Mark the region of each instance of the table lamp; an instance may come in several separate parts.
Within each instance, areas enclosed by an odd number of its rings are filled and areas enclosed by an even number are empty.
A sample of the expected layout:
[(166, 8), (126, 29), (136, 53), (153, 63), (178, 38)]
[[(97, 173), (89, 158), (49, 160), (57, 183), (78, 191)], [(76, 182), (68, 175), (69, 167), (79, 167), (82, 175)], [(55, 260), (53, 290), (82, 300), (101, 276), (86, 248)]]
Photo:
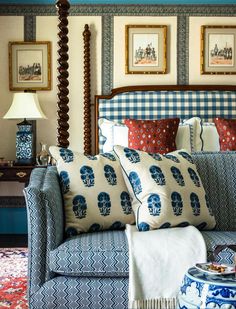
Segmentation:
[(26, 92), (22, 93), (15, 93), (13, 97), (13, 101), (10, 108), (3, 118), (6, 119), (17, 119), (24, 118), (24, 120), (17, 124), (18, 128), (18, 132), (16, 134), (16, 165), (35, 165), (36, 149), (36, 124), (33, 129), (32, 123), (26, 120), (26, 118), (32, 120), (34, 119), (47, 118), (41, 109), (38, 98), (36, 93)]

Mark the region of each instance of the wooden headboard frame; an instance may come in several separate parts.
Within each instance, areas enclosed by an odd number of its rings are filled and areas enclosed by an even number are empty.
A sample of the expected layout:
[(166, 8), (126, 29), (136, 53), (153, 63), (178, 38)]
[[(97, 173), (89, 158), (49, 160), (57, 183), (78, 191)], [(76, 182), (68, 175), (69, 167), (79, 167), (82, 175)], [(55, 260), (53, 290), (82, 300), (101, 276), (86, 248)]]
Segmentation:
[[(68, 116), (69, 108), (69, 100), (68, 96), (69, 92), (68, 88), (69, 84), (68, 79), (69, 75), (68, 70), (68, 18), (70, 5), (68, 0), (58, 0), (56, 4), (59, 22), (58, 26), (59, 30), (58, 51), (59, 56), (58, 61), (58, 101), (58, 137), (57, 135), (58, 146), (67, 148), (69, 145), (69, 132), (68, 134), (69, 126), (69, 114)], [(236, 91), (236, 85), (141, 85), (139, 86), (131, 86), (116, 88), (112, 90), (110, 95), (95, 95), (95, 119), (94, 123), (95, 137), (95, 151), (98, 152), (98, 117), (99, 119), (98, 104), (100, 99), (110, 99), (120, 93), (138, 91), (192, 91), (190, 90), (196, 91), (200, 90), (211, 91), (215, 90), (224, 91)], [(93, 148), (91, 126), (91, 107), (90, 72), (90, 40), (91, 34), (88, 25), (86, 25), (83, 33), (84, 43), (84, 154), (91, 154)]]
[(99, 112), (99, 101), (103, 99), (108, 100), (109, 100), (120, 94), (130, 92), (141, 91), (139, 92), (158, 91), (156, 92), (163, 91), (215, 91), (213, 90), (220, 91), (236, 91), (236, 85), (140, 85), (136, 86), (128, 86), (124, 87), (116, 88), (113, 89), (110, 95), (96, 95), (95, 98), (95, 121), (94, 119), (95, 127), (95, 153), (99, 153), (99, 130), (98, 126)]

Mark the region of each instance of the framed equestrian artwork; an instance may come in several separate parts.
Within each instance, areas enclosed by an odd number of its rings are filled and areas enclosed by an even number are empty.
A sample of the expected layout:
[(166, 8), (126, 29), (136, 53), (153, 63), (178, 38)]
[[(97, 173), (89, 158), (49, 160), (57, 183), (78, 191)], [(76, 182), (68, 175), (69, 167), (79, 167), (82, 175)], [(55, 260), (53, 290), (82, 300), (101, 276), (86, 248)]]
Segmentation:
[(167, 25), (126, 25), (125, 31), (126, 57), (125, 66), (125, 70), (126, 74), (163, 74), (167, 73), (167, 61), (166, 57), (167, 53)]
[(16, 91), (21, 90), (51, 90), (51, 43), (47, 41), (41, 41), (39, 42), (9, 42), (9, 86), (10, 90)]
[(201, 74), (236, 74), (236, 26), (201, 26)]

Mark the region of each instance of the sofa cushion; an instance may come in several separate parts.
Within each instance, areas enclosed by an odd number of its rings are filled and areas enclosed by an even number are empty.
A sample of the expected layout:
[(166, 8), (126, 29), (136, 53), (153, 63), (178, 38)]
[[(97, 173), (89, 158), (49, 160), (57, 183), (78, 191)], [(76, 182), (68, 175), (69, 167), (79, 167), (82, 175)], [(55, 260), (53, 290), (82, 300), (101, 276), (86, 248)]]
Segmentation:
[(124, 176), (132, 199), (132, 206), (135, 212), (137, 228), (141, 231), (152, 229), (180, 226), (185, 226), (191, 224), (200, 229), (213, 229), (215, 226), (215, 220), (210, 208), (208, 206), (206, 199), (205, 192), (195, 166), (189, 153), (183, 150), (179, 150), (166, 155), (156, 154), (152, 154), (120, 146), (114, 146), (114, 150), (120, 160), (124, 172)]
[(213, 212), (216, 219), (216, 230), (223, 231), (236, 231), (236, 179), (235, 175), (236, 167), (236, 152), (216, 152), (208, 153), (201, 152), (192, 154), (193, 161), (194, 161), (197, 167), (198, 172), (201, 178), (203, 185), (207, 195), (209, 204)]
[(83, 276), (116, 277), (127, 277), (129, 272), (128, 247), (126, 236), (124, 231), (104, 231), (101, 232), (81, 234), (66, 241), (57, 248), (50, 252), (50, 270), (56, 273), (73, 276)]
[(131, 205), (130, 197), (123, 178), (119, 161), (114, 155), (110, 153), (93, 156), (88, 156), (68, 149), (51, 146), (50, 151), (56, 161), (63, 191), (65, 207), (66, 230), (67, 236), (75, 235), (81, 232), (89, 232), (110, 229), (117, 229), (124, 228), (125, 224), (130, 224), (134, 223), (134, 216)]
[[(207, 251), (207, 260), (210, 261), (215, 261), (219, 263), (225, 263), (232, 264), (234, 263), (234, 259), (235, 251), (231, 248), (234, 244), (236, 248), (236, 232), (218, 231), (202, 231), (202, 236), (203, 236), (206, 243)], [(221, 249), (222, 246), (222, 250), (216, 250), (219, 248)]]

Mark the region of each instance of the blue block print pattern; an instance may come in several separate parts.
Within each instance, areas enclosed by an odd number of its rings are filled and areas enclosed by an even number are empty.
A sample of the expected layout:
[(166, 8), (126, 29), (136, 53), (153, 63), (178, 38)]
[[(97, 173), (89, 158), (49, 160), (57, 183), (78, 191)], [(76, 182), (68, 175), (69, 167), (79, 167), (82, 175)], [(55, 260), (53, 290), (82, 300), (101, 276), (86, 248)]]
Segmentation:
[(65, 194), (69, 192), (70, 188), (70, 181), (68, 172), (64, 171), (61, 171), (59, 175), (60, 179), (60, 181), (62, 188), (62, 193)]
[(61, 158), (62, 158), (65, 163), (68, 163), (73, 162), (74, 156), (73, 152), (69, 149), (64, 148), (60, 148), (59, 150)]
[(80, 171), (81, 179), (83, 182), (85, 186), (86, 187), (90, 187), (94, 186), (95, 182), (95, 178), (93, 170), (90, 166), (88, 166), (85, 165), (81, 167)]
[(86, 157), (90, 160), (97, 160), (97, 157), (95, 156), (90, 155), (86, 155)]
[(138, 225), (138, 230), (141, 231), (149, 231), (150, 229), (150, 227), (148, 223), (142, 222), (139, 224)]
[(199, 216), (200, 214), (200, 204), (199, 199), (197, 195), (197, 194), (192, 192), (190, 195), (191, 205), (193, 212), (193, 213), (195, 216)]
[(185, 159), (191, 163), (194, 164), (192, 157), (186, 152), (182, 151), (177, 152)]
[(100, 194), (99, 192), (98, 199), (98, 206), (100, 213), (102, 216), (106, 216), (110, 215), (111, 203), (109, 194), (105, 192), (101, 192)]
[(160, 196), (157, 194), (151, 194), (148, 198), (147, 200), (148, 204), (148, 208), (150, 215), (155, 216), (159, 216), (161, 212), (161, 203)]
[(65, 233), (67, 237), (72, 237), (78, 235), (78, 233), (76, 229), (72, 227), (68, 227), (65, 232)]
[(182, 214), (183, 207), (183, 203), (181, 195), (177, 192), (172, 192), (171, 197), (171, 202), (173, 210), (175, 216), (178, 216)]
[(152, 165), (149, 170), (152, 178), (153, 178), (153, 179), (157, 184), (162, 186), (166, 184), (165, 177), (160, 167), (153, 165)]
[(110, 153), (104, 153), (100, 155), (112, 161), (116, 161), (116, 159), (114, 155)]
[(114, 230), (112, 229), (119, 230), (117, 229), (122, 229), (126, 226), (122, 223), (123, 222), (117, 221), (115, 222), (111, 225), (109, 229)]
[(162, 161), (162, 158), (160, 154), (156, 153), (149, 153), (150, 156), (154, 159), (158, 161)]
[(190, 176), (190, 177), (195, 185), (195, 186), (200, 187), (200, 180), (198, 176), (195, 171), (191, 168), (188, 168), (188, 172)]
[(170, 228), (171, 226), (172, 225), (168, 222), (166, 222), (159, 227), (161, 228)]
[(76, 217), (80, 219), (84, 218), (86, 217), (87, 205), (85, 197), (81, 195), (76, 195), (73, 199), (73, 211)]
[(136, 163), (140, 162), (140, 157), (137, 151), (133, 150), (134, 149), (124, 148), (125, 155), (131, 163)]
[(170, 154), (167, 154), (163, 155), (164, 157), (171, 160), (176, 163), (179, 163), (180, 162), (178, 158), (175, 156)]
[(104, 168), (104, 175), (110, 185), (112, 185), (112, 186), (117, 184), (117, 177), (115, 171), (113, 167), (109, 165), (105, 165)]
[(180, 170), (174, 166), (172, 166), (171, 169), (172, 174), (177, 183), (181, 186), (185, 186), (184, 178), (183, 177)]
[(132, 208), (131, 203), (130, 196), (127, 192), (123, 191), (120, 196), (122, 209), (123, 209), (124, 214), (128, 215), (132, 213)]
[(129, 176), (128, 177), (133, 189), (135, 194), (138, 194), (142, 192), (142, 188), (140, 179), (137, 173), (133, 171), (129, 174)]
[(92, 224), (89, 228), (88, 231), (89, 232), (97, 232), (101, 230), (101, 226), (97, 223)]

